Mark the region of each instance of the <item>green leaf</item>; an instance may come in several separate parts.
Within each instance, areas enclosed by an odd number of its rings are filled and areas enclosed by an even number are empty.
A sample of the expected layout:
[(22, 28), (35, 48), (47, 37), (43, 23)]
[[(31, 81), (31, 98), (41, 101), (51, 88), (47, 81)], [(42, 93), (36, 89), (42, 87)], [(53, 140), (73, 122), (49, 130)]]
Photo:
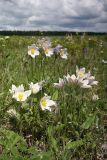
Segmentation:
[(68, 142), (65, 148), (68, 149), (75, 149), (83, 145), (84, 143), (84, 142), (81, 138), (81, 140), (74, 141), (72, 142)]
[(41, 155), (41, 160), (48, 160), (52, 159), (50, 152), (45, 153), (47, 152), (43, 152)]
[(53, 95), (52, 98), (53, 100), (57, 100), (58, 98), (58, 90), (56, 90)]
[(55, 130), (58, 131), (62, 130), (65, 126), (65, 124), (57, 124), (59, 125), (55, 126)]
[(58, 151), (57, 142), (55, 138), (54, 137), (54, 131), (52, 126), (49, 126), (47, 131), (48, 133), (49, 138), (51, 146), (55, 151)]
[(96, 115), (91, 115), (93, 116), (88, 117), (84, 123), (83, 123), (81, 127), (84, 129), (88, 129), (94, 122), (96, 117)]
[[(27, 150), (27, 146), (26, 142), (24, 138), (20, 136), (16, 133), (12, 131), (2, 128), (0, 128), (0, 144), (3, 145), (6, 150), (13, 153), (14, 154), (13, 152), (18, 153), (18, 149), (19, 147), (21, 151), (21, 145), (22, 147), (22, 152), (24, 148), (24, 151)], [(13, 147), (17, 146), (17, 148), (15, 148)], [(12, 149), (14, 148), (14, 150)]]
[(36, 104), (37, 100), (38, 102), (37, 98), (33, 98), (33, 100)]

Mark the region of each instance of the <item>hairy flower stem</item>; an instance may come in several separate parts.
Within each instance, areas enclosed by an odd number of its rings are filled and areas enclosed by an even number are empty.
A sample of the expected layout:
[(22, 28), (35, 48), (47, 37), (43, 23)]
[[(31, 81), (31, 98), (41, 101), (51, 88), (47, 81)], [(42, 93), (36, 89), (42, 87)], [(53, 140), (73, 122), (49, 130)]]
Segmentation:
[(35, 59), (32, 59), (31, 57), (31, 79), (33, 79), (35, 67)]
[(64, 86), (61, 93), (61, 97), (62, 101), (61, 103), (63, 104), (63, 118), (65, 125), (67, 120), (66, 117), (67, 119), (66, 114), (67, 114), (66, 109), (67, 109), (66, 106), (67, 108), (66, 104), (65, 93)]
[(56, 73), (56, 60), (57, 60), (55, 56), (54, 59), (53, 63), (54, 69), (54, 77)]
[(19, 110), (20, 117), (19, 126), (20, 133), (23, 134), (23, 130), (22, 132), (23, 128), (22, 122), (23, 120), (23, 106), (22, 108), (23, 104), (24, 103), (22, 103)]
[(42, 74), (41, 78), (44, 79), (45, 79), (45, 68), (44, 61), (46, 61), (46, 58), (43, 58), (43, 61), (42, 59), (41, 64)]

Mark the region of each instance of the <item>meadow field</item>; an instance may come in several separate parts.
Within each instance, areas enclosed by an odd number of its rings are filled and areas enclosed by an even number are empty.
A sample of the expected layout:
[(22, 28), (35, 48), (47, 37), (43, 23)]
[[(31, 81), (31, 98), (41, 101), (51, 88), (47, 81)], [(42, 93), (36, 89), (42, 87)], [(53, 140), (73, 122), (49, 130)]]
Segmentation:
[(107, 35), (77, 35), (64, 36), (60, 37), (56, 36), (49, 37), (27, 36), (0, 36), (0, 160), (103, 160), (107, 142), (105, 138), (107, 131), (104, 127), (104, 117), (107, 113)]

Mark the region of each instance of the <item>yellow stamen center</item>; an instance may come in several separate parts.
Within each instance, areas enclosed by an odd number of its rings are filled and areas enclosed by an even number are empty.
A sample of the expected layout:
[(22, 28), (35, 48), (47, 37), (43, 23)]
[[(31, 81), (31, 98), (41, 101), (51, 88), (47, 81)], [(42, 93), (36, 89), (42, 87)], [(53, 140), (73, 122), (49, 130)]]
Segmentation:
[(24, 95), (22, 94), (24, 93), (19, 93), (18, 97), (20, 101), (22, 100)]
[(78, 74), (80, 78), (83, 78), (85, 74), (83, 72), (79, 72)]
[(62, 56), (64, 55), (64, 51), (62, 49), (60, 52), (61, 57)]
[(46, 99), (42, 99), (41, 102), (42, 106), (45, 107), (46, 107), (47, 103)]
[(39, 42), (38, 46), (41, 47), (41, 44)]
[(35, 49), (33, 47), (31, 50), (31, 54), (34, 54), (35, 53)]
[(48, 54), (49, 50), (50, 49), (45, 49), (45, 53)]

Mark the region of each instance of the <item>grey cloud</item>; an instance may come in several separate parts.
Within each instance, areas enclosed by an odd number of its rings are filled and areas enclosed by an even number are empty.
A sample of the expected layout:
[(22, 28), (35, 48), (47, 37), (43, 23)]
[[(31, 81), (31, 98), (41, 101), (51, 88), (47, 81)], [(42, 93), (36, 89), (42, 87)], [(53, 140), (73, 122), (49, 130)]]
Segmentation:
[(1, 0), (0, 3), (0, 30), (5, 29), (12, 29), (12, 30), (16, 29), (21, 30), (62, 30), (77, 31), (98, 31), (103, 32), (103, 31), (107, 32), (107, 1), (105, 0), (53, 0), (17, 0), (19, 1), (13, 0)]

